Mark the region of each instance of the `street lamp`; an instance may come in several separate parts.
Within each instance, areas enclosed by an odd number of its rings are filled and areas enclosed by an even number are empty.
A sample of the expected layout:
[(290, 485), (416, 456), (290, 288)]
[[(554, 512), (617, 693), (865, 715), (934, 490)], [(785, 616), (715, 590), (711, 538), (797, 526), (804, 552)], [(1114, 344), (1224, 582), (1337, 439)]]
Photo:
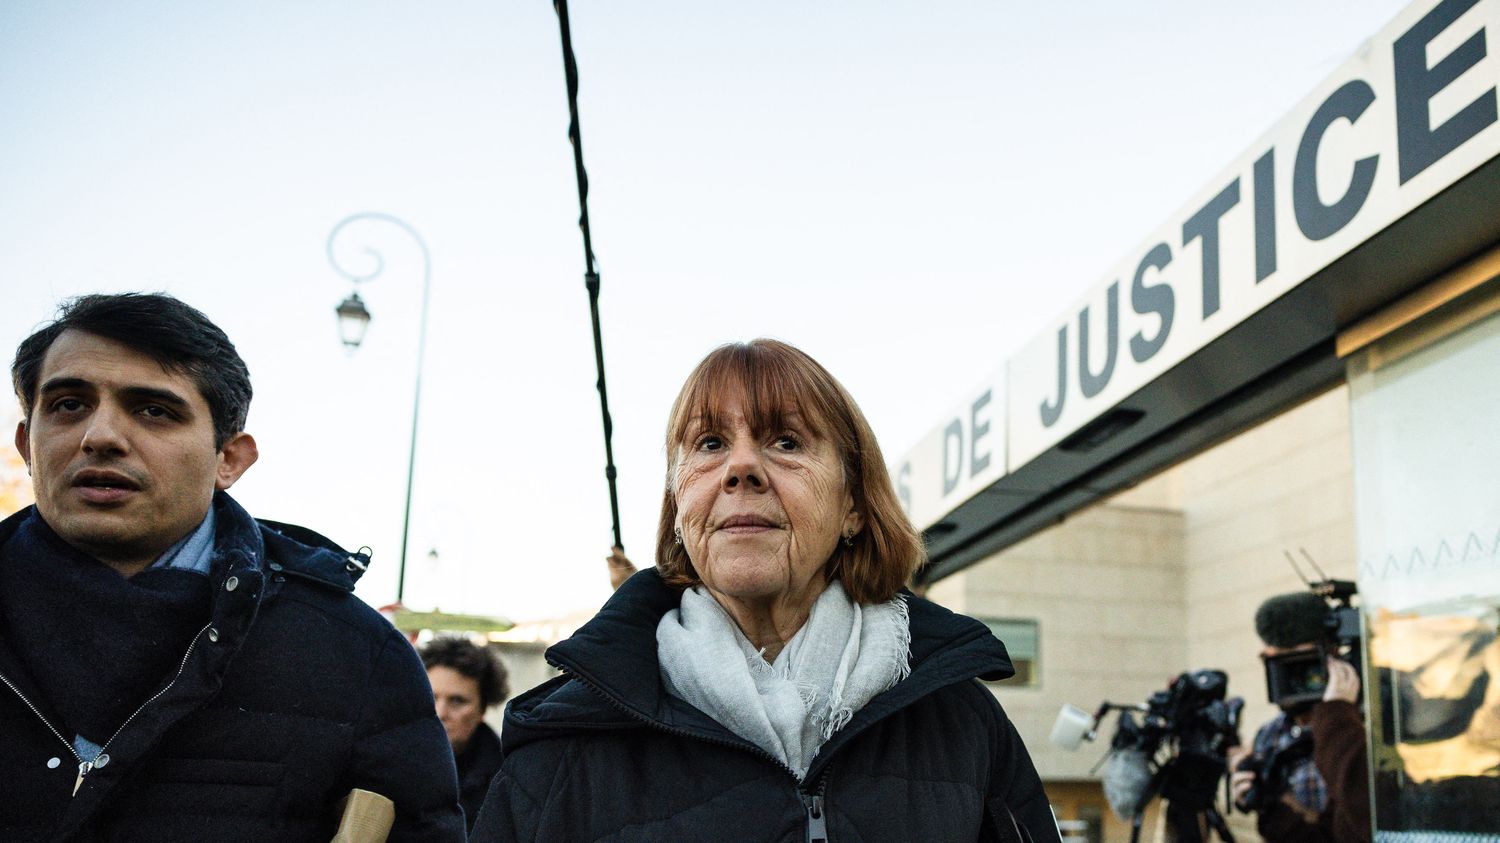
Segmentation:
[[(341, 265), (335, 254), (335, 242), (346, 227), (352, 223), (366, 221), (380, 222), (395, 226), (407, 233), (418, 244), (422, 259), (422, 286), (415, 382), (407, 472), (396, 602), (401, 603), (403, 598), (422, 384), (430, 284), (430, 254), (424, 240), (412, 226), (399, 218), (381, 212), (365, 212), (349, 216), (333, 227), (328, 236), (326, 249), (329, 262), (335, 271), (357, 286), (380, 275), (385, 266), (381, 252), (367, 245), (363, 251), (374, 260), (373, 270), (365, 273), (352, 272)], [(341, 341), (351, 352), (360, 346), (372, 317), (356, 290), (336, 307)]]
[(371, 316), (359, 294), (355, 292), (337, 306), (336, 311), (339, 321), (339, 330), (341, 341), (350, 352), (356, 350), (361, 344), (367, 331)]

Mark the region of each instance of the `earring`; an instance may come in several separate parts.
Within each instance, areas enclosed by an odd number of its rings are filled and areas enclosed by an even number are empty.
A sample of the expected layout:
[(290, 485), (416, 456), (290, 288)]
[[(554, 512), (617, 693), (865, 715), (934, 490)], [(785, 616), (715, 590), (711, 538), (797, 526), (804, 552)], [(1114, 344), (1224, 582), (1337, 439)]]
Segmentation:
[(682, 532), (680, 527), (674, 527), (674, 543), (680, 546), (683, 542)]
[(852, 530), (843, 537), (843, 544), (847, 547), (853, 547), (854, 543), (853, 539), (857, 531)]

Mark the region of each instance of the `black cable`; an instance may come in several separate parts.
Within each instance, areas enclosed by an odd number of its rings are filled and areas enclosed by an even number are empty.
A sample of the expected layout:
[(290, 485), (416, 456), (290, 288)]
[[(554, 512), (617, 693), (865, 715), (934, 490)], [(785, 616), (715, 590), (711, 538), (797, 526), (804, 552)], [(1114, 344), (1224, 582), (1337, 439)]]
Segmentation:
[(580, 208), (579, 226), (582, 233), (586, 268), (585, 281), (589, 296), (597, 374), (596, 386), (600, 397), (606, 460), (605, 476), (608, 482), (614, 541), (615, 546), (623, 549), (616, 484), (617, 474), (612, 455), (612, 421), (608, 407), (598, 303), (600, 282), (592, 249), (587, 201), (588, 181), (583, 161), (577, 100), (578, 80), (576, 60), (571, 43), (570, 27), (566, 0), (554, 0), (554, 7), (559, 19), (570, 119), (568, 134), (573, 149)]

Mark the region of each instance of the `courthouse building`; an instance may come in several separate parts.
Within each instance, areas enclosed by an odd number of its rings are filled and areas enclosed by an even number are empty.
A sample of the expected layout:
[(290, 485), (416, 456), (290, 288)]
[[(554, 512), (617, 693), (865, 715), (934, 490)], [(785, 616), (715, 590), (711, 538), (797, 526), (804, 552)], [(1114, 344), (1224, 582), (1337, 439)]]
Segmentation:
[[(1211, 667), (1228, 671), (1230, 693), (1246, 698), (1245, 736), (1271, 715), (1251, 618), (1266, 596), (1304, 587), (1285, 556), (1311, 557), (1328, 576), (1356, 580), (1366, 630), (1365, 687), (1378, 841), (1500, 840), (1500, 362), (1500, 0), (1416, 0), (1094, 286), (934, 423), (931, 433), (890, 466), (904, 505), (927, 537), (932, 563), (923, 575), (931, 598), (991, 622), (1018, 662), (1018, 677), (993, 687), (1030, 745), (1059, 813), (1120, 840), (1092, 773), (1114, 724), (1104, 725), (1101, 741), (1070, 754), (1047, 743), (1055, 714), (1065, 701), (1092, 711), (1100, 701), (1139, 702), (1183, 670)], [(1239, 840), (1254, 839), (1252, 822), (1233, 822)]]

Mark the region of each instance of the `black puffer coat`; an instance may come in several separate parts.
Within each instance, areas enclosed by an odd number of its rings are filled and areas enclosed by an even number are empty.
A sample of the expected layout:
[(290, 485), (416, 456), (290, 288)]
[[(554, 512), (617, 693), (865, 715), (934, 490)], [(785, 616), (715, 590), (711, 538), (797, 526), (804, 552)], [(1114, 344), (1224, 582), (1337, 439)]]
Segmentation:
[[(340, 800), (354, 787), (369, 789), (394, 799), (398, 815), (390, 841), (461, 841), (465, 838), (452, 754), (434, 709), (427, 677), (413, 648), (393, 627), (351, 593), (357, 570), (348, 554), (307, 530), (256, 522), (222, 492), (215, 498), (217, 531), (209, 619), (183, 657), (181, 672), (104, 747), (110, 761), (89, 772), (74, 796), (79, 764), (65, 735), (72, 737), (28, 675), (6, 629), (0, 629), (0, 841), (46, 841), (258, 842), (329, 841), (337, 824)], [(30, 509), (0, 523), (0, 564), (5, 564), (4, 547)]]
[(872, 700), (820, 750), (802, 784), (779, 762), (688, 704), (665, 693), (659, 675), (656, 638), (657, 621), (679, 602), (680, 592), (665, 585), (653, 568), (632, 576), (589, 624), (546, 654), (566, 674), (524, 694), (509, 704), (501, 737), (506, 759), (490, 790), (471, 839), (478, 841), (778, 841), (970, 843), (976, 841), (1059, 842), (1055, 821), (1028, 753), (994, 698), (974, 677), (1002, 678), (1013, 673), (1004, 648), (982, 624), (917, 598), (910, 598), (912, 669), (910, 677)]

